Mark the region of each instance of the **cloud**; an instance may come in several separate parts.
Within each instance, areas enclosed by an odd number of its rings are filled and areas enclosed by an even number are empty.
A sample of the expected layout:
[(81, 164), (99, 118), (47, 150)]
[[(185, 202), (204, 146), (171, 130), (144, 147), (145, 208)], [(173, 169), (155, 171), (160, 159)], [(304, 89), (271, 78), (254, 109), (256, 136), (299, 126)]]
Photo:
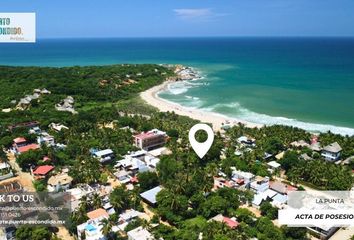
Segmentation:
[(215, 17), (225, 16), (225, 14), (220, 14), (214, 13), (211, 9), (207, 8), (188, 8), (190, 9), (184, 8), (186, 9), (174, 9), (175, 15), (179, 18), (183, 20), (187, 20), (202, 21), (211, 20), (217, 18)]

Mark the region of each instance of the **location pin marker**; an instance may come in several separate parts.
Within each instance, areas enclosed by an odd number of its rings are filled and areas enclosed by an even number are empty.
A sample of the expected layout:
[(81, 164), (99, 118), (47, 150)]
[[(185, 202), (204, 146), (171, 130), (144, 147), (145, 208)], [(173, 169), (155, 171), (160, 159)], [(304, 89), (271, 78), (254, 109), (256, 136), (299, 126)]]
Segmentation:
[[(196, 124), (190, 129), (189, 134), (189, 141), (193, 149), (199, 157), (199, 158), (203, 158), (205, 155), (209, 150), (214, 140), (214, 133), (210, 126), (206, 124)], [(206, 141), (201, 143), (199, 142), (195, 139), (195, 135), (198, 130), (203, 130), (207, 133), (208, 137)]]

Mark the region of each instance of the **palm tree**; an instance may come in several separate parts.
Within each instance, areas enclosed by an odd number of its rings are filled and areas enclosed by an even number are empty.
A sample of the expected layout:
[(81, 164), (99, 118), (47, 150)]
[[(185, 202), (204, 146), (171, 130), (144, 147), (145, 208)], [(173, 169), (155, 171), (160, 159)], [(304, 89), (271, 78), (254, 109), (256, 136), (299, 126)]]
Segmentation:
[(100, 222), (100, 224), (98, 225), (102, 226), (102, 231), (101, 229), (102, 234), (106, 237), (108, 237), (108, 236), (112, 229), (113, 225), (113, 224), (109, 219), (105, 218), (103, 218)]
[(94, 195), (93, 193), (92, 200), (92, 207), (96, 209), (100, 208), (102, 205), (101, 196), (100, 198), (99, 194), (95, 193)]

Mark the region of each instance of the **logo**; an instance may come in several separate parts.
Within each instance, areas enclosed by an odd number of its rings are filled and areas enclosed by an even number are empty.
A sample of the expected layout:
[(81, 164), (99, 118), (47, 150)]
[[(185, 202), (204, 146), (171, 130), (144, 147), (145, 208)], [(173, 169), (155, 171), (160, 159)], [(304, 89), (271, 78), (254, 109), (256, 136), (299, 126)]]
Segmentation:
[(0, 43), (19, 42), (23, 42), (32, 43), (36, 42), (35, 13), (0, 13)]

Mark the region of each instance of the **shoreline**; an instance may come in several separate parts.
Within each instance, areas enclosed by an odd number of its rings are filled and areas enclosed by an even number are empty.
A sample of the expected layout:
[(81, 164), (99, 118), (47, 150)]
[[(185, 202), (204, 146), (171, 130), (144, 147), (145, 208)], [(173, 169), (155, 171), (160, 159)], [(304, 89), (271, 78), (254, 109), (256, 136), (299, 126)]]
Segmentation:
[(176, 103), (171, 102), (158, 97), (158, 93), (163, 90), (166, 89), (169, 84), (175, 82), (167, 80), (160, 84), (140, 93), (140, 97), (148, 104), (159, 109), (160, 112), (174, 112), (179, 115), (186, 116), (199, 121), (212, 124), (214, 131), (218, 131), (222, 130), (222, 125), (229, 125), (231, 126), (236, 125), (239, 123), (243, 124), (249, 128), (260, 128), (265, 125), (261, 124), (253, 123), (238, 119), (228, 117), (219, 115), (215, 113), (203, 111), (201, 110), (188, 108), (180, 105)]

